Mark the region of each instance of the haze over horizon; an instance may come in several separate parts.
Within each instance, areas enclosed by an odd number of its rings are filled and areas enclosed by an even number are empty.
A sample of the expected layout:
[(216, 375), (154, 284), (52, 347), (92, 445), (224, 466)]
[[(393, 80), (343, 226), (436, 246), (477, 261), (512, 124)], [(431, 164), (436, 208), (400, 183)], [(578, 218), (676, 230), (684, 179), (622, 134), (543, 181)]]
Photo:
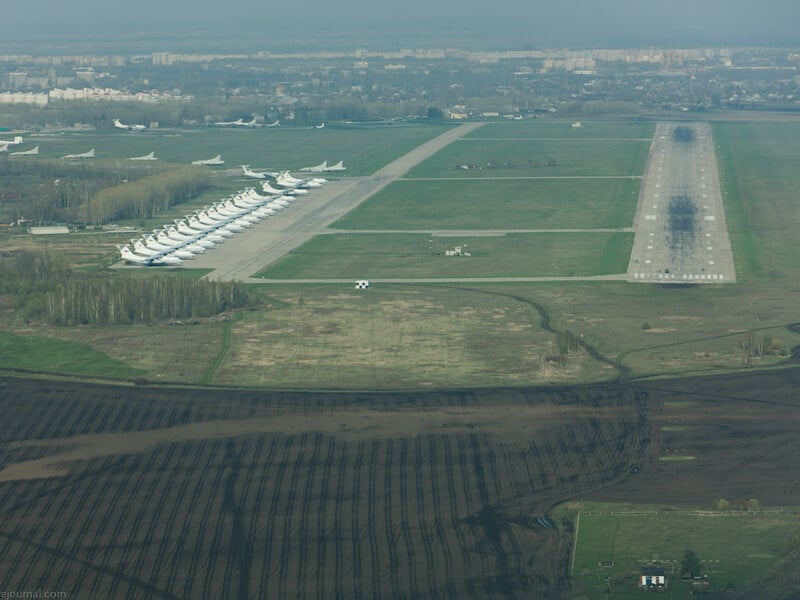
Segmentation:
[(33, 47), (70, 40), (111, 43), (123, 35), (126, 41), (158, 40), (161, 46), (153, 49), (170, 50), (169, 41), (183, 48), (195, 41), (206, 46), (233, 47), (254, 44), (267, 49), (287, 44), (295, 47), (438, 46), (475, 48), (616, 47), (663, 47), (760, 46), (791, 47), (800, 44), (800, 4), (791, 0), (724, 0), (649, 2), (638, 0), (575, 0), (559, 3), (528, 3), (521, 0), (498, 0), (492, 3), (448, 0), (434, 4), (416, 0), (394, 2), (359, 0), (311, 0), (268, 6), (254, 0), (196, 0), (192, 2), (163, 0), (83, 0), (79, 3), (67, 3), (60, 0), (31, 0), (6, 6), (0, 28), (0, 46)]

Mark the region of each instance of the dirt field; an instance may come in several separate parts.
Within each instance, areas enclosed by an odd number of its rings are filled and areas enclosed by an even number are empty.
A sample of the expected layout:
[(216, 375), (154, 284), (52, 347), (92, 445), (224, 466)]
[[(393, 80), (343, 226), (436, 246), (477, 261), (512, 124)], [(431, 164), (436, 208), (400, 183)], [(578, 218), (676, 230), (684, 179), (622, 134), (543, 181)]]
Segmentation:
[(794, 430), (800, 409), (798, 368), (737, 376), (597, 386), (485, 391), (336, 394), (93, 386), (69, 382), (4, 379), (0, 385), (0, 500), (0, 579), (8, 590), (42, 589), (67, 591), (70, 598), (322, 597), (517, 598), (567, 597), (570, 592), (567, 567), (572, 534), (569, 522), (561, 530), (542, 520), (557, 503), (570, 499), (642, 501), (707, 506), (717, 499), (757, 498), (765, 506), (800, 504), (799, 440)]

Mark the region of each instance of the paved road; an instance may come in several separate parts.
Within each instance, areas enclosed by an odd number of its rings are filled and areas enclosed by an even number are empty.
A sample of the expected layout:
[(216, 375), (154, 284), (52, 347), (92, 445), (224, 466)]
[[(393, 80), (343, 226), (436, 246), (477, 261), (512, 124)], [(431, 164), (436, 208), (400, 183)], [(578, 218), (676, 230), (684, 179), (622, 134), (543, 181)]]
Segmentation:
[(183, 263), (187, 268), (209, 268), (214, 269), (206, 278), (218, 280), (244, 280), (269, 265), (323, 231), (332, 223), (376, 193), (391, 182), (401, 177), (410, 169), (454, 141), (480, 127), (483, 123), (470, 123), (454, 128), (423, 144), (387, 165), (371, 176), (358, 178), (346, 178), (335, 180), (303, 197), (282, 211), (262, 221), (251, 228), (234, 236), (227, 241)]
[(322, 234), (424, 234), (436, 237), (499, 237), (511, 234), (554, 233), (630, 233), (635, 231), (631, 226), (626, 228), (560, 229), (520, 229), (498, 230), (385, 230), (357, 230), (329, 228), (319, 233)]
[(710, 125), (706, 123), (659, 123), (651, 145), (646, 174), (640, 192), (634, 224), (636, 235), (627, 274), (630, 282), (650, 282), (679, 284), (692, 283), (732, 283), (736, 281), (732, 250), (728, 234)]
[[(602, 281), (625, 281), (628, 274), (623, 273), (619, 274), (586, 276), (502, 277), (477, 277), (471, 278), (467, 277), (437, 278), (378, 278), (368, 280), (373, 284), (421, 284), (440, 283), (444, 284), (463, 283), (475, 284), (484, 283), (548, 282)], [(276, 284), (347, 284), (354, 285), (354, 279), (271, 279), (249, 278), (244, 280), (245, 283)]]

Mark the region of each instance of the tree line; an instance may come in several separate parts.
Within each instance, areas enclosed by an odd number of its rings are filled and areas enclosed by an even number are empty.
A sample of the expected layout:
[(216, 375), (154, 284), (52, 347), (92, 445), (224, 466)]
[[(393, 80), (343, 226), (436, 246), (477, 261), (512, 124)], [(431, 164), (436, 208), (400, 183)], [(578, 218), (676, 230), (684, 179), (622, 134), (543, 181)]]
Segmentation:
[(153, 323), (166, 320), (207, 317), (233, 309), (251, 306), (255, 303), (243, 283), (194, 280), (172, 275), (145, 277), (120, 276), (111, 278), (73, 271), (63, 258), (53, 256), (46, 252), (40, 253), (22, 251), (0, 257), (0, 293), (14, 293), (22, 317), (29, 320), (39, 320), (58, 326), (85, 325), (128, 325)]
[(39, 224), (59, 222), (81, 223), (95, 225), (121, 219), (151, 219), (158, 211), (190, 199), (209, 187), (210, 179), (206, 171), (190, 165), (166, 168), (162, 166), (144, 165), (119, 166), (111, 162), (71, 164), (60, 161), (16, 161), (0, 158), (0, 176), (3, 182), (3, 191), (6, 196), (18, 198), (14, 218), (26, 217)]
[(209, 176), (204, 170), (191, 166), (183, 166), (171, 170), (158, 173), (134, 182), (129, 181), (118, 185), (100, 190), (90, 197), (81, 208), (80, 218), (86, 223), (95, 225), (123, 219), (152, 219), (158, 211), (163, 210), (172, 205), (184, 202), (195, 196), (207, 188), (210, 184)]
[(75, 222), (79, 220), (79, 208), (102, 189), (141, 179), (161, 172), (165, 168), (148, 165), (127, 165), (123, 167), (109, 162), (87, 163), (72, 163), (64, 161), (40, 159), (34, 160), (12, 160), (4, 156), (0, 161), (0, 177), (3, 183), (3, 192), (8, 197), (18, 198), (13, 217), (17, 219), (23, 217), (31, 219), (36, 223)]

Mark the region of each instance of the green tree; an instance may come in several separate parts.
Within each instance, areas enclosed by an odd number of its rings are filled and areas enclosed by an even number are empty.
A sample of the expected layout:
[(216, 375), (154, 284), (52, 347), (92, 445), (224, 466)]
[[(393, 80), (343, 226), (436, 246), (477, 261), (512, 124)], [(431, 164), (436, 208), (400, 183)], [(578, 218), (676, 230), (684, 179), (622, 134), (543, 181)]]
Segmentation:
[(699, 560), (695, 552), (691, 549), (687, 549), (681, 561), (681, 573), (682, 577), (687, 577), (692, 578), (700, 576), (702, 572)]

